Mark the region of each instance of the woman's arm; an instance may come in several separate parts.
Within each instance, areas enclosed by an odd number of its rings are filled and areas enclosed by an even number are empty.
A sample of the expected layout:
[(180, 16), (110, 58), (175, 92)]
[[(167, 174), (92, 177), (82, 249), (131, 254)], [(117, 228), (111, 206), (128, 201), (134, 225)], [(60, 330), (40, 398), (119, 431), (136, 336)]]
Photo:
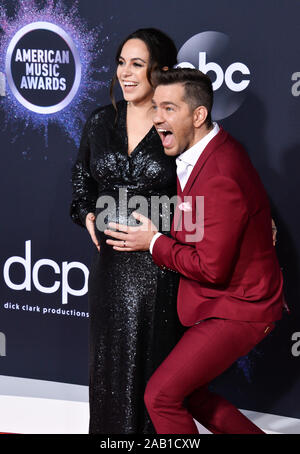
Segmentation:
[(86, 227), (90, 235), (93, 242), (99, 251), (100, 247), (95, 232), (95, 209), (97, 197), (97, 184), (90, 172), (90, 150), (88, 133), (90, 125), (90, 118), (86, 123), (83, 131), (77, 158), (72, 168), (72, 201), (70, 209), (70, 216), (75, 223), (83, 227)]

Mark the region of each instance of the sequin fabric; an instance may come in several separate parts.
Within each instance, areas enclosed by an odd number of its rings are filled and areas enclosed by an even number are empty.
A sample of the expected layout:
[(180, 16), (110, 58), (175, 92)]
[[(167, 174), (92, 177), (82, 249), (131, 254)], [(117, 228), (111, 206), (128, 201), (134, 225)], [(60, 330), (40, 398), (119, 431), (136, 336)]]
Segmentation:
[[(102, 231), (95, 229), (100, 245), (100, 253), (95, 252), (90, 269), (89, 282), (90, 342), (90, 423), (89, 432), (93, 434), (126, 434), (139, 433), (150, 434), (155, 432), (144, 405), (143, 397), (146, 384), (151, 375), (180, 338), (183, 329), (177, 319), (176, 300), (179, 277), (176, 273), (159, 269), (154, 263), (149, 252), (117, 252), (105, 243), (106, 237)], [(111, 220), (129, 224), (134, 221), (131, 214), (136, 208), (144, 214), (150, 214), (155, 198), (176, 196), (176, 165), (174, 159), (165, 155), (159, 137), (153, 127), (129, 156), (126, 126), (126, 102), (119, 101), (117, 118), (113, 106), (106, 106), (95, 111), (88, 120), (84, 129), (77, 159), (72, 169), (73, 197), (70, 214), (74, 222), (83, 226), (87, 212), (93, 212), (106, 223)], [(163, 223), (168, 213), (163, 209), (164, 203), (160, 205), (158, 218), (161, 230), (168, 234), (168, 222)], [(148, 202), (146, 206), (134, 207), (134, 196), (142, 196)], [(115, 205), (99, 203), (99, 196), (102, 201), (106, 197), (113, 198)], [(124, 196), (128, 197), (128, 203), (124, 203)]]

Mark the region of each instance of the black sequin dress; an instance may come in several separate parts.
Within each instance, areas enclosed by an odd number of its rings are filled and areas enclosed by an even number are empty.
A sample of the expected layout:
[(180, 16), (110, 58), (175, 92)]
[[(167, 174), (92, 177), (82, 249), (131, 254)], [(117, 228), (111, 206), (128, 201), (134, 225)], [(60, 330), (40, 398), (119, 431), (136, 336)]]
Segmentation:
[[(179, 276), (175, 273), (162, 270), (155, 265), (149, 252), (118, 252), (104, 242), (107, 238), (100, 229), (96, 231), (100, 244), (100, 254), (96, 250), (90, 270), (89, 281), (90, 341), (90, 433), (107, 434), (155, 433), (144, 404), (143, 397), (146, 384), (151, 375), (177, 342), (182, 333), (182, 328), (178, 321), (176, 309), (176, 300)], [(126, 102), (121, 100), (118, 104), (118, 117), (112, 105), (97, 109), (91, 116), (85, 126), (77, 159), (72, 170), (73, 200), (71, 207), (71, 216), (74, 222), (84, 225), (87, 212), (93, 212), (106, 223), (110, 220), (130, 224), (135, 221), (130, 214), (136, 209), (146, 215), (144, 202), (139, 206), (132, 197), (139, 196), (138, 201), (147, 201), (148, 216), (155, 200), (162, 196), (176, 196), (176, 165), (174, 159), (165, 155), (158, 135), (153, 127), (129, 156), (126, 126)], [(160, 230), (167, 232), (170, 227), (161, 224), (163, 219), (168, 225), (167, 211), (161, 208), (166, 205), (161, 204), (159, 212)], [(96, 200), (101, 196), (99, 200), (95, 210)]]

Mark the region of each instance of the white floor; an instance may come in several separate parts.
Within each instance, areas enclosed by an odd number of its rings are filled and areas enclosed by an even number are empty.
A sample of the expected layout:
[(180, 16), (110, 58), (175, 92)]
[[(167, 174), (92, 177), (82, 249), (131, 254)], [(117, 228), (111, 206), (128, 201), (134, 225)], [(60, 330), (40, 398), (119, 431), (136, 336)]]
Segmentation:
[[(0, 432), (28, 434), (88, 434), (88, 388), (83, 386), (37, 380), (24, 379), (13, 377), (0, 376)], [(244, 414), (269, 434), (300, 434), (300, 419), (286, 417), (250, 411), (241, 410)], [(209, 433), (206, 429), (199, 425), (199, 433)]]

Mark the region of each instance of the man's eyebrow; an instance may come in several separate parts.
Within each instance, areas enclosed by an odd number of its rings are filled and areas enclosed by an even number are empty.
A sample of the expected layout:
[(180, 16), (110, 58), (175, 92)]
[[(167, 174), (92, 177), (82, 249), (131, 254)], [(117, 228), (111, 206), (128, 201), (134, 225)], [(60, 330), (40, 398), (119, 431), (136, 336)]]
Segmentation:
[(175, 102), (169, 101), (165, 101), (160, 104), (164, 106), (167, 105), (172, 105), (178, 107), (177, 104), (173, 103)]
[[(168, 105), (171, 105), (175, 107), (179, 107), (178, 105), (173, 102), (169, 101), (163, 101), (165, 102), (161, 102), (160, 105), (164, 107)], [(152, 98), (152, 103), (153, 105), (157, 105), (156, 101), (153, 99)]]

